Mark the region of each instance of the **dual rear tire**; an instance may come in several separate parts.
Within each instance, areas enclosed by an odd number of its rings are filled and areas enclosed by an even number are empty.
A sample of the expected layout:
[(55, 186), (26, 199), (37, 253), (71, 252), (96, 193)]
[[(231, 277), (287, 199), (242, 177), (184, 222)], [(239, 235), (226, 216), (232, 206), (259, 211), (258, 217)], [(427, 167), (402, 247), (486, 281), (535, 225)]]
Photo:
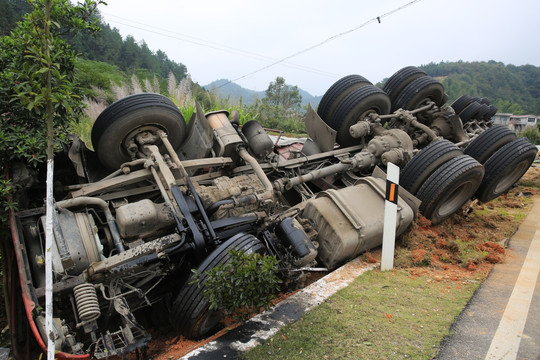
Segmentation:
[(400, 185), (421, 200), (420, 212), (434, 224), (439, 223), (448, 218), (461, 208), (474, 194), (480, 185), (484, 174), (484, 168), (480, 163), (468, 155), (464, 155), (456, 145), (446, 140), (440, 140), (430, 144), (416, 155), (402, 170)]
[(505, 193), (524, 175), (536, 157), (538, 150), (526, 138), (516, 138), (512, 132), (504, 127), (494, 126), (483, 133), (472, 142), (466, 149), (464, 154), (453, 144), (446, 140), (440, 140), (432, 143), (419, 152), (402, 170), (400, 185), (423, 202), (419, 208), (423, 215), (435, 224), (440, 223), (461, 208), (470, 198), (474, 197), (483, 202), (488, 202)]

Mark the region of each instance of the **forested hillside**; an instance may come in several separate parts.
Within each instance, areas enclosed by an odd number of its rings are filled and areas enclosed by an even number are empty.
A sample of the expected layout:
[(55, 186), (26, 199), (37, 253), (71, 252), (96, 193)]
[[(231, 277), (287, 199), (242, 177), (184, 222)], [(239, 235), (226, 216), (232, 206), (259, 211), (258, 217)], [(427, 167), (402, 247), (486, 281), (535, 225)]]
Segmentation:
[[(132, 72), (138, 69), (143, 69), (153, 74), (157, 74), (166, 79), (171, 71), (178, 80), (185, 77), (187, 73), (186, 65), (170, 60), (163, 51), (152, 52), (144, 41), (139, 44), (131, 35), (123, 39), (118, 30), (101, 21), (100, 26), (101, 30), (96, 36), (80, 35), (66, 39), (68, 43), (86, 59), (104, 62), (114, 65), (125, 72)], [(21, 20), (24, 14), (29, 11), (30, 7), (27, 0), (0, 0), (0, 36), (8, 35), (17, 21)]]
[(428, 75), (438, 78), (443, 84), (452, 101), (458, 97), (464, 94), (488, 98), (498, 106), (500, 112), (507, 112), (517, 114), (535, 114), (540, 115), (540, 67), (529, 65), (520, 66), (508, 65), (495, 61), (481, 62), (460, 62), (451, 62), (431, 63), (427, 65), (420, 66)]

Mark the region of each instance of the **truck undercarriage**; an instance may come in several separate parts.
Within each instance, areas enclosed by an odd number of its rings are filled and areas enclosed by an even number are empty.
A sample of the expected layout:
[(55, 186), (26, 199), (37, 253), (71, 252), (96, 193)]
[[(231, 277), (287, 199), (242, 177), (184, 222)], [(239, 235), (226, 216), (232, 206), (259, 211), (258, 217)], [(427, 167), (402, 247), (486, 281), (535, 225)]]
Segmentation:
[[(168, 319), (180, 333), (197, 339), (215, 328), (224, 313), (210, 309), (201, 287), (191, 281), (191, 268), (202, 273), (228, 261), (230, 249), (276, 256), (280, 261), (280, 272), (317, 265), (332, 269), (362, 253), (381, 244), (386, 183), (384, 170), (389, 162), (402, 168), (396, 234), (404, 233), (418, 211), (435, 223), (446, 220), (473, 196), (486, 203), (507, 191), (527, 170), (536, 157), (537, 149), (505, 128), (491, 125), (489, 120), (496, 110), (487, 100), (464, 95), (449, 106), (442, 85), (418, 69), (409, 66), (395, 73), (381, 90), (359, 75), (344, 76), (326, 92), (316, 112), (310, 105), (304, 118), (309, 137), (300, 150), (279, 148), (257, 121), (247, 121), (240, 127), (238, 114), (221, 111), (204, 114), (200, 106), (187, 125), (177, 107), (163, 95), (147, 93), (132, 95), (113, 103), (97, 118), (92, 131), (92, 152), (77, 138), (55, 158), (55, 213), (53, 218), (54, 338), (58, 358), (106, 358), (144, 347), (150, 338), (139, 317), (147, 315), (157, 319)], [(41, 203), (45, 185), (24, 166), (13, 169), (13, 177), (23, 188), (18, 197), (20, 211), (10, 213), (12, 237), (8, 259), (8, 301), (11, 308), (10, 323), (16, 356), (23, 358), (32, 337), (43, 349), (46, 342), (44, 307), (45, 286), (44, 273), (45, 209)]]

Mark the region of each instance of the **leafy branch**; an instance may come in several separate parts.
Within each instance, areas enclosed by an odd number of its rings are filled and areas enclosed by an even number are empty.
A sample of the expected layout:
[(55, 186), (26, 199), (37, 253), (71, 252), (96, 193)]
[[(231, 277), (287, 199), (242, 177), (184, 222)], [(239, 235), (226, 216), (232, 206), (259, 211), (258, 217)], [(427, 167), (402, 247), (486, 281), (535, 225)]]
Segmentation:
[(203, 285), (202, 280), (202, 273), (192, 269), (194, 280), (190, 283), (195, 283), (200, 287), (204, 286), (203, 294), (209, 299), (210, 310), (224, 310), (229, 314), (233, 314), (241, 320), (247, 319), (252, 313), (256, 313), (262, 307), (268, 309), (272, 304), (271, 300), (275, 298), (275, 294), (279, 289), (280, 280), (277, 275), (278, 261), (275, 257), (256, 253), (247, 254), (243, 251), (235, 250), (229, 250), (230, 260), (224, 264), (219, 265), (206, 272), (207, 277)]

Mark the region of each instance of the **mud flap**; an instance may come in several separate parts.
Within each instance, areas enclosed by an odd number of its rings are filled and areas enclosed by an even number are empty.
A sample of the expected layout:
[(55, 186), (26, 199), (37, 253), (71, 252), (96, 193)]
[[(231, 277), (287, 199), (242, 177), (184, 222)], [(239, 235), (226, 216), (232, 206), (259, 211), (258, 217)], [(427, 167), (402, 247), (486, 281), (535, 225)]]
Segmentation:
[(308, 135), (320, 148), (323, 152), (332, 151), (334, 147), (336, 141), (337, 131), (333, 129), (325, 123), (313, 109), (309, 103), (306, 115), (304, 117), (304, 121)]
[(177, 152), (181, 160), (196, 159), (206, 158), (212, 156), (212, 148), (214, 140), (213, 131), (208, 121), (204, 115), (202, 108), (199, 103), (196, 102), (196, 113), (192, 115), (187, 127), (187, 139), (182, 146)]

